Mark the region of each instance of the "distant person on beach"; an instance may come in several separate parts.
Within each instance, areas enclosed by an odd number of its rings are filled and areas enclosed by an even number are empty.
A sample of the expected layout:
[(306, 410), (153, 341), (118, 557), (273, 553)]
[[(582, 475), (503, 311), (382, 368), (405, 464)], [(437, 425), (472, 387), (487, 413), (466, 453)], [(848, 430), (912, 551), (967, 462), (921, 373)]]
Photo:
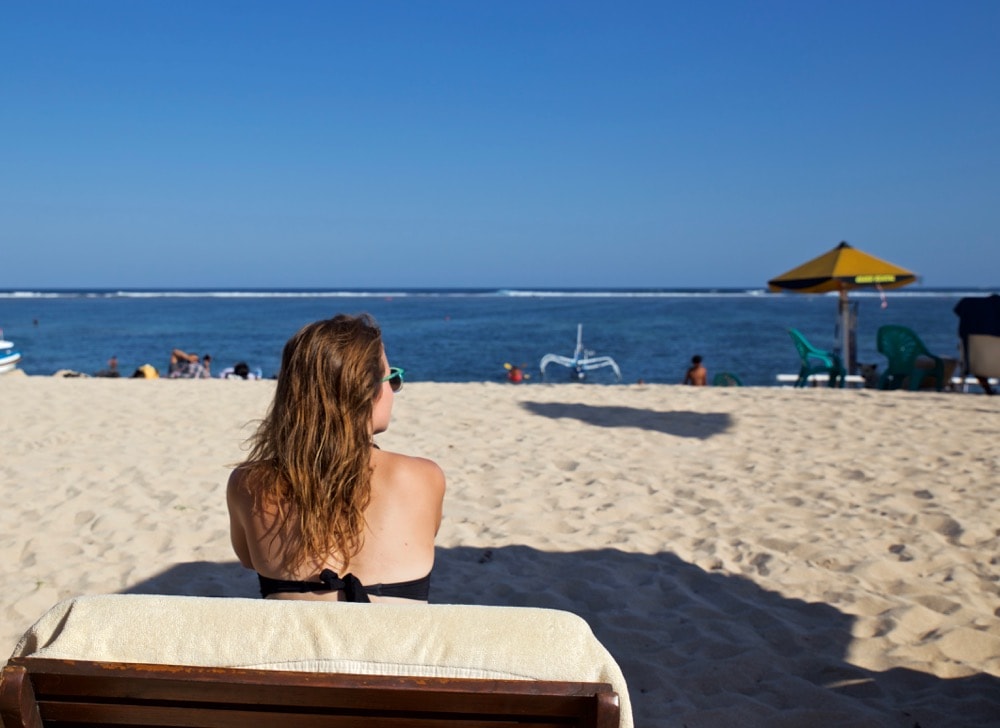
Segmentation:
[(527, 377), (524, 372), (522, 367), (506, 363), (505, 367), (507, 370), (507, 380), (512, 383), (522, 383)]
[(98, 371), (95, 375), (97, 377), (102, 377), (115, 378), (120, 377), (120, 373), (118, 369), (118, 364), (117, 357), (113, 355), (109, 360), (106, 369)]
[(168, 370), (168, 378), (210, 378), (211, 355), (206, 354), (203, 360), (200, 360), (198, 354), (191, 353), (175, 348), (171, 353)]
[(698, 386), (707, 386), (707, 371), (702, 362), (702, 358), (699, 354), (692, 357), (691, 364), (685, 375), (684, 384)]
[(242, 361), (237, 363), (232, 367), (228, 367), (219, 372), (219, 378), (226, 379), (231, 379), (254, 380), (262, 378), (262, 374), (259, 370), (255, 371), (251, 371), (247, 363)]
[(389, 367), (379, 327), (370, 316), (340, 316), (306, 325), (286, 343), (271, 407), (252, 439), (248, 457), (231, 474), (227, 489), (232, 545), (242, 564), (258, 573), (262, 596), (287, 599), (320, 599), (362, 602), (400, 600), (427, 601), (434, 558), (434, 542), (441, 520), (446, 477), (433, 461), (382, 450), (371, 438), (389, 427), (395, 394), (403, 384), (403, 370)]

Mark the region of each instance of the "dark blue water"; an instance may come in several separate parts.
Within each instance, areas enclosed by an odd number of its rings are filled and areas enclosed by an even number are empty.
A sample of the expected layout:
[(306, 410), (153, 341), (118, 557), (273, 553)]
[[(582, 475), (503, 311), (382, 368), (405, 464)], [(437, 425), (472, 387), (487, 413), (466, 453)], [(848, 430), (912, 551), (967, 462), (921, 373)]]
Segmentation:
[[(573, 355), (577, 323), (582, 323), (585, 348), (615, 358), (626, 382), (680, 383), (693, 353), (703, 355), (710, 377), (718, 371), (735, 372), (748, 385), (774, 385), (776, 373), (798, 372), (798, 358), (785, 329), (796, 326), (818, 347), (834, 348), (837, 299), (826, 295), (767, 294), (761, 291), (546, 291), (258, 292), (0, 292), (0, 328), (25, 356), (20, 367), (29, 374), (46, 375), (64, 368), (94, 374), (114, 355), (126, 375), (145, 362), (165, 371), (171, 348), (213, 355), (215, 372), (240, 360), (272, 377), (278, 369), (283, 344), (302, 324), (340, 312), (373, 314), (382, 326), (391, 364), (406, 368), (408, 381), (502, 381), (505, 361), (525, 365), (533, 383), (541, 380), (538, 363), (545, 353)], [(952, 310), (963, 295), (987, 295), (990, 291), (908, 291), (886, 293), (887, 308), (877, 294), (851, 294), (858, 305), (858, 361), (884, 363), (875, 346), (875, 331), (883, 324), (901, 324), (915, 329), (930, 349), (941, 356), (957, 357), (957, 319)], [(569, 381), (568, 370), (550, 366), (548, 381)], [(609, 369), (592, 373), (590, 382), (613, 382)]]

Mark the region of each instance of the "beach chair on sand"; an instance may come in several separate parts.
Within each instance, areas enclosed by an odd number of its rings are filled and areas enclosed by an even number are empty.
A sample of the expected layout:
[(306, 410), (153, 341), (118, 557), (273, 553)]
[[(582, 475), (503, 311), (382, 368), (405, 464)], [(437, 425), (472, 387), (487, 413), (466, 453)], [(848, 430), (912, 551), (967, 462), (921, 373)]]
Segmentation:
[(619, 668), (582, 619), (567, 612), (544, 609), (447, 605), (357, 604), (329, 602), (138, 595), (84, 596), (57, 604), (24, 635), (0, 676), (0, 712), (5, 728), (55, 726), (278, 726), (353, 726), (587, 726), (603, 728), (632, 728), (632, 719), (627, 690)]
[(839, 356), (835, 353), (822, 350), (815, 347), (796, 329), (790, 328), (788, 332), (793, 341), (800, 358), (801, 366), (798, 378), (795, 383), (794, 387), (803, 387), (807, 385), (809, 377), (814, 374), (829, 374), (828, 386), (833, 387), (837, 386), (844, 387), (846, 372)]
[(936, 390), (941, 391), (944, 386), (944, 360), (929, 351), (916, 333), (907, 327), (896, 325), (884, 325), (877, 330), (877, 350), (888, 359), (887, 367), (880, 377), (878, 385), (879, 389), (898, 389), (906, 384), (909, 390), (915, 391), (919, 389), (922, 381), (928, 375), (933, 376)]
[(985, 297), (967, 297), (960, 299), (954, 310), (959, 319), (959, 334), (961, 341), (963, 379), (971, 375), (975, 377), (985, 392), (990, 395), (994, 394), (989, 378), (1000, 378), (1000, 295), (995, 294)]

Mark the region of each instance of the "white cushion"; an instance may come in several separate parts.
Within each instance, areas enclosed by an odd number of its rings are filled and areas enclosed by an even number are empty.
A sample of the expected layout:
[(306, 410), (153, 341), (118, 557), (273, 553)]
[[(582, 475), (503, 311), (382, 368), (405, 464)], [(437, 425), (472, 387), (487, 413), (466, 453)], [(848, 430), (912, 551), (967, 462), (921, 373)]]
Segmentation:
[(550, 609), (459, 605), (357, 604), (337, 602), (143, 595), (82, 596), (59, 603), (39, 619), (20, 640), (13, 655), (43, 658), (383, 675), (608, 682), (620, 696), (622, 728), (633, 726), (626, 684), (619, 667), (582, 618), (568, 612)]

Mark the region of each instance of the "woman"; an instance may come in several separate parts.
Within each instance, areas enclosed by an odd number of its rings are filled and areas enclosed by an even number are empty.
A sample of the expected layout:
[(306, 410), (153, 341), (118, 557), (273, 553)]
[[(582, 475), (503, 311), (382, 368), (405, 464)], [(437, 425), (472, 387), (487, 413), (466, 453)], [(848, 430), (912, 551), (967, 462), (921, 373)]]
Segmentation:
[(381, 450), (371, 439), (389, 426), (395, 392), (402, 386), (403, 370), (389, 367), (378, 326), (369, 316), (339, 316), (307, 325), (286, 343), (272, 406), (251, 441), (250, 455), (230, 476), (227, 492), (233, 548), (244, 566), (258, 572), (263, 597), (356, 601), (427, 600), (435, 537), (441, 521), (445, 479), (441, 469), (431, 461)]

